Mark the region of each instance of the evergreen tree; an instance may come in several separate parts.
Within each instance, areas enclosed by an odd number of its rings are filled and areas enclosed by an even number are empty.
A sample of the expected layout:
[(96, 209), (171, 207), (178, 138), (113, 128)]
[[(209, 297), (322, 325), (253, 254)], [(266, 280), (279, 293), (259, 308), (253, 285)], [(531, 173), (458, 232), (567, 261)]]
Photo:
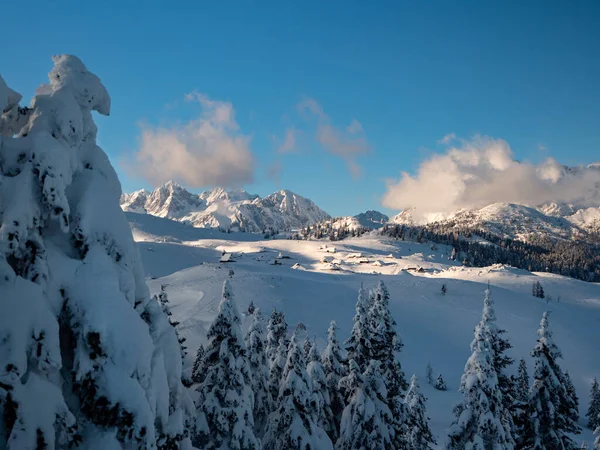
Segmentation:
[(564, 386), (564, 376), (556, 359), (562, 358), (561, 352), (554, 342), (552, 332), (549, 325), (549, 312), (544, 312), (538, 332), (539, 337), (536, 345), (532, 352), (534, 360), (534, 378), (529, 397), (528, 414), (531, 419), (530, 425), (526, 431), (523, 442), (526, 448), (543, 449), (573, 449), (577, 444), (569, 437), (569, 433), (579, 434), (579, 426), (572, 421), (572, 415), (569, 411), (571, 402)]
[(356, 311), (353, 320), (353, 325), (349, 339), (345, 342), (348, 360), (354, 360), (358, 366), (361, 373), (365, 370), (368, 363), (372, 358), (371, 337), (371, 329), (369, 321), (369, 310), (370, 300), (366, 290), (361, 285), (356, 305)]
[(313, 346), (314, 342), (309, 339), (308, 335), (306, 335), (303, 344), (303, 351), (304, 357), (307, 362), (309, 361), (309, 355)]
[(285, 316), (283, 312), (279, 312), (274, 309), (271, 314), (267, 327), (266, 353), (270, 368), (277, 357), (279, 357), (279, 347), (281, 342), (283, 341), (283, 345), (287, 347), (286, 337), (288, 325), (285, 320)]
[(429, 361), (426, 368), (426, 372), (427, 380), (428, 384), (433, 385), (434, 385), (433, 373), (433, 369), (430, 362)]
[(472, 353), (466, 364), (464, 373), (462, 377), (460, 390), (464, 396), (463, 402), (455, 408), (456, 419), (450, 429), (448, 449), (459, 450), (468, 448), (484, 450), (509, 449), (514, 449), (510, 428), (503, 423), (503, 415), (502, 394), (498, 385), (498, 379), (494, 365), (492, 345), (487, 327), (484, 310), (484, 316), (475, 329), (474, 339), (471, 345)]
[(443, 296), (444, 295), (447, 293), (447, 289), (446, 284), (443, 284), (441, 288), (441, 292)]
[(594, 378), (593, 381), (590, 394), (590, 402), (588, 410), (586, 414), (588, 421), (587, 425), (590, 429), (594, 430), (600, 426), (600, 390), (598, 382), (596, 378)]
[(282, 376), (288, 354), (287, 353), (287, 347), (284, 340), (282, 339), (279, 344), (277, 352), (269, 370), (268, 389), (270, 406), (269, 411), (273, 411), (277, 406), (280, 388), (282, 380)]
[(530, 384), (529, 376), (526, 363), (524, 359), (521, 359), (519, 364), (517, 377), (514, 381), (514, 400), (513, 413), (514, 435), (517, 448), (524, 448), (526, 439), (527, 429), (530, 418), (528, 415), (528, 407)]
[(336, 334), (337, 326), (335, 321), (331, 321), (328, 331), (327, 345), (321, 357), (323, 368), (325, 372), (332, 413), (334, 418), (335, 430), (327, 430), (332, 442), (336, 442), (339, 435), (339, 424), (343, 410), (345, 406), (344, 399), (338, 387), (340, 381), (346, 374), (346, 369), (345, 362)]
[(380, 362), (372, 360), (365, 373), (361, 374), (359, 366), (353, 359), (349, 361), (349, 375), (340, 381), (340, 388), (349, 393), (349, 401), (343, 412), (340, 428), (340, 436), (336, 443), (335, 450), (352, 450), (356, 449), (385, 450), (393, 448), (394, 436), (394, 422), (391, 411), (387, 405), (387, 394), (384, 380), (381, 377)]
[(255, 434), (260, 437), (263, 433), (268, 415), (270, 411), (270, 400), (268, 388), (269, 372), (265, 349), (265, 343), (264, 338), (265, 332), (262, 315), (260, 309), (255, 308), (252, 316), (252, 320), (245, 337), (245, 344), (251, 376), (251, 388), (254, 394), (254, 406), (253, 413)]
[(312, 386), (312, 398), (313, 408), (315, 412), (315, 421), (327, 434), (334, 443), (332, 436), (336, 436), (337, 432), (337, 427), (336, 418), (331, 407), (331, 400), (328, 387), (328, 382), (317, 348), (316, 344), (313, 340), (308, 356), (307, 373)]
[(389, 292), (382, 280), (377, 285), (371, 292), (372, 305), (369, 312), (369, 323), (371, 330), (371, 338), (372, 358), (380, 362), (380, 366), (387, 391), (387, 402), (395, 421), (395, 440), (394, 444), (398, 449), (406, 444), (402, 440), (405, 416), (404, 411), (404, 393), (408, 386), (400, 364), (396, 357), (396, 353), (402, 350), (403, 344), (396, 330), (396, 323), (389, 310)]
[(434, 386), (436, 390), (445, 391), (447, 390), (447, 386), (445, 381), (443, 378), (441, 373), (439, 373)]
[(522, 403), (526, 403), (528, 402), (530, 386), (530, 381), (528, 372), (526, 362), (523, 357), (520, 361), (518, 368), (518, 373), (516, 381), (515, 396), (515, 400)]
[(20, 449), (69, 448), (152, 448), (186, 444), (193, 405), (181, 381), (182, 364), (179, 346), (173, 329), (157, 303), (153, 301), (145, 281), (139, 254), (126, 218), (119, 205), (121, 186), (109, 159), (96, 142), (97, 129), (92, 113), (109, 114), (111, 100), (101, 81), (74, 55), (57, 55), (47, 83), (37, 90), (29, 108), (19, 107), (21, 96), (7, 87), (0, 76), (0, 320), (0, 379), (0, 448)]
[(192, 372), (191, 376), (194, 383), (201, 383), (204, 378), (203, 361), (204, 356), (205, 352), (203, 344), (199, 344), (193, 364), (192, 368)]
[(564, 374), (564, 380), (563, 384), (565, 388), (567, 396), (568, 406), (568, 414), (570, 415), (570, 419), (576, 424), (579, 420), (579, 399), (576, 393), (576, 391), (569, 373), (567, 369)]
[(306, 365), (303, 355), (303, 351), (298, 341), (296, 329), (289, 343), (288, 354), (282, 376), (282, 380), (277, 401), (277, 407), (270, 413), (263, 441), (263, 450), (275, 450), (286, 449), (293, 450), (332, 449), (332, 444), (325, 431), (314, 422), (314, 409), (311, 403), (312, 385), (305, 369)]
[[(598, 426), (595, 432), (596, 438), (594, 444), (594, 449), (596, 450), (600, 450), (600, 426)], [(599, 419), (600, 421), (600, 418)]]
[(407, 418), (406, 423), (406, 443), (411, 450), (428, 450), (435, 442), (431, 431), (429, 427), (426, 409), (426, 400), (424, 396), (420, 391), (417, 375), (413, 375), (411, 379), (409, 388), (404, 401), (406, 414)]
[(513, 347), (505, 337), (506, 331), (497, 327), (494, 307), (494, 303), (491, 297), (491, 291), (489, 287), (485, 290), (484, 303), (484, 307), (482, 317), (482, 324), (484, 331), (488, 335), (487, 339), (491, 347), (493, 365), (498, 379), (498, 387), (502, 395), (502, 419), (510, 428), (510, 434), (507, 439), (512, 439), (512, 434), (516, 432), (514, 421), (514, 417), (518, 414), (514, 396), (514, 380), (506, 373), (506, 369), (515, 361), (504, 353)]
[(197, 408), (199, 428), (194, 442), (195, 446), (205, 449), (259, 449), (259, 441), (255, 438), (253, 418), (254, 396), (251, 387), (251, 376), (248, 364), (240, 325), (241, 321), (235, 303), (229, 282), (225, 280), (223, 287), (222, 297), (217, 314), (207, 333), (208, 342), (204, 359), (205, 377), (198, 389), (200, 396)]

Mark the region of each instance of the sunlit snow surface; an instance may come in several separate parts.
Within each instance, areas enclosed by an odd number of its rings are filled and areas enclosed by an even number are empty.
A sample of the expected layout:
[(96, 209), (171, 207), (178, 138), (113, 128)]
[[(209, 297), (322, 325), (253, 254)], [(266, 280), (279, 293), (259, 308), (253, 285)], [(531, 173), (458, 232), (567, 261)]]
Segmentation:
[[(400, 360), (409, 378), (415, 372), (420, 378), (423, 391), (428, 399), (427, 403), (432, 429), (442, 444), (452, 419), (452, 408), (462, 397), (457, 391), (467, 358), (474, 328), (481, 316), (484, 288), (490, 283), (500, 327), (505, 328), (514, 347), (510, 353), (517, 361), (525, 356), (530, 374), (534, 371), (529, 354), (536, 341), (536, 333), (543, 311), (550, 310), (555, 338), (564, 355), (563, 368), (569, 370), (580, 398), (580, 425), (584, 425), (592, 377), (600, 375), (600, 286), (552, 274), (534, 273), (507, 267), (465, 268), (448, 259), (449, 248), (369, 236), (336, 242), (322, 241), (263, 240), (261, 235), (242, 233), (225, 234), (214, 230), (193, 228), (176, 222), (147, 215), (127, 213), (141, 254), (151, 290), (157, 292), (162, 284), (166, 284), (175, 318), (180, 322), (181, 334), (188, 339), (188, 366), (216, 311), (223, 281), (234, 271), (231, 282), (241, 312), (253, 301), (267, 316), (273, 308), (282, 309), (291, 325), (301, 321), (307, 325), (309, 336), (315, 336), (322, 351), (329, 321), (335, 318), (340, 328), (340, 338), (345, 339), (349, 335), (358, 288), (362, 282), (367, 288), (383, 278), (391, 294), (390, 305), (405, 345)], [(425, 370), (428, 361), (432, 364), (435, 377), (440, 371), (448, 384), (448, 392), (436, 391), (426, 383)], [(531, 284), (538, 279), (552, 300), (548, 302), (531, 296)], [(218, 264), (223, 251), (233, 254), (234, 263)], [(591, 431), (585, 428), (576, 441), (593, 442)], [(278, 259), (281, 265), (271, 265), (280, 253), (290, 258)], [(447, 295), (441, 295), (441, 284), (447, 285)], [(293, 264), (300, 264), (305, 270), (292, 269)], [(424, 272), (406, 271), (410, 269), (424, 268)], [(334, 262), (321, 262), (326, 255)], [(327, 253), (333, 247), (336, 253)]]

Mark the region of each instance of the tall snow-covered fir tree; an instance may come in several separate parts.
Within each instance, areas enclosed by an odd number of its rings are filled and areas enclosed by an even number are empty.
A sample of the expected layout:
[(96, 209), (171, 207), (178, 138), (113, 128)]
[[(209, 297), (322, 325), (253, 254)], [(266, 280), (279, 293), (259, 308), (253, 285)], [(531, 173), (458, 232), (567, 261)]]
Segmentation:
[(517, 401), (525, 403), (527, 402), (529, 397), (530, 381), (529, 375), (526, 362), (524, 358), (519, 361), (518, 372), (516, 379), (515, 396)]
[(514, 437), (516, 445), (516, 448), (524, 448), (526, 439), (527, 429), (529, 425), (530, 418), (528, 414), (528, 409), (530, 382), (526, 361), (522, 358), (519, 363), (517, 376), (514, 380), (514, 402), (513, 411)]
[(596, 378), (594, 378), (592, 384), (590, 394), (590, 401), (588, 409), (586, 416), (588, 420), (587, 424), (588, 428), (594, 430), (600, 426), (600, 388), (598, 382)]
[(200, 383), (203, 381), (204, 377), (203, 361), (205, 352), (204, 346), (201, 344), (199, 344), (193, 363), (192, 368), (191, 377), (193, 383)]
[(327, 345), (321, 357), (321, 358), (327, 381), (327, 387), (331, 404), (331, 410), (334, 417), (335, 430), (330, 430), (330, 437), (333, 443), (336, 441), (339, 435), (339, 424), (343, 410), (345, 406), (344, 399), (338, 387), (341, 378), (345, 376), (347, 370), (344, 357), (336, 335), (338, 327), (335, 321), (331, 321), (330, 325), (328, 329)]
[(261, 448), (255, 435), (253, 419), (254, 397), (251, 386), (251, 375), (246, 356), (243, 337), (240, 325), (240, 319), (228, 279), (223, 284), (222, 298), (219, 305), (218, 312), (207, 333), (208, 342), (204, 358), (205, 378), (198, 388), (199, 398), (197, 405), (197, 433), (194, 439), (195, 446), (204, 449), (220, 449), (255, 450)]
[(246, 350), (251, 372), (251, 388), (254, 394), (254, 408), (253, 413), (256, 436), (262, 436), (269, 412), (270, 405), (268, 387), (269, 370), (266, 356), (264, 336), (265, 332), (262, 314), (259, 308), (255, 308), (251, 317), (251, 323), (248, 329), (245, 339)]
[(266, 353), (269, 365), (270, 368), (277, 357), (278, 358), (280, 342), (284, 341), (284, 345), (287, 347), (286, 337), (288, 326), (286, 322), (284, 313), (274, 309), (272, 312), (268, 322), (267, 328), (266, 349)]
[(366, 368), (369, 362), (372, 358), (372, 350), (370, 341), (372, 333), (371, 327), (369, 321), (370, 299), (367, 291), (361, 285), (356, 305), (356, 311), (353, 320), (353, 325), (350, 336), (346, 342), (345, 342), (348, 360), (354, 360), (362, 373)]
[(269, 412), (276, 408), (281, 384), (283, 371), (287, 360), (288, 350), (284, 340), (282, 339), (279, 344), (275, 357), (269, 369), (268, 387), (269, 401), (270, 403)]
[(111, 448), (184, 448), (189, 446), (188, 432), (193, 406), (181, 381), (181, 355), (176, 335), (158, 304), (151, 298), (131, 231), (119, 204), (121, 189), (117, 176), (106, 155), (96, 144), (97, 129), (92, 116), (93, 111), (107, 116), (110, 111), (110, 97), (98, 77), (89, 71), (78, 58), (70, 55), (57, 55), (49, 77), (49, 84), (39, 87), (29, 109), (18, 106), (21, 96), (8, 88), (0, 77), (0, 341), (0, 430), (0, 448), (22, 449), (82, 447)]
[(534, 359), (534, 365), (533, 384), (530, 389), (528, 411), (530, 418), (530, 425), (525, 433), (523, 442), (526, 448), (541, 449), (571, 449), (576, 448), (576, 444), (568, 434), (573, 433), (579, 433), (579, 427), (572, 419), (572, 415), (569, 411), (571, 401), (564, 385), (564, 376), (557, 360), (563, 356), (555, 343), (549, 322), (549, 312), (544, 312), (538, 332), (538, 341), (531, 354)]
[(579, 420), (579, 400), (574, 386), (572, 380), (568, 371), (565, 371), (564, 376), (563, 384), (565, 388), (567, 396), (567, 403), (566, 408), (571, 420), (576, 424)]
[(332, 411), (331, 404), (330, 392), (328, 388), (328, 382), (317, 348), (316, 344), (314, 340), (308, 353), (307, 368), (307, 373), (312, 386), (312, 399), (314, 411), (315, 422), (326, 432), (328, 436), (336, 436), (338, 427), (336, 422), (336, 418)]
[(396, 357), (396, 353), (402, 350), (403, 344), (396, 330), (396, 324), (389, 309), (389, 293), (383, 281), (379, 281), (377, 285), (371, 292), (371, 307), (368, 314), (371, 337), (372, 359), (379, 361), (387, 391), (387, 402), (395, 421), (395, 440), (394, 444), (398, 449), (406, 444), (402, 441), (405, 420), (404, 407), (404, 393), (408, 387), (405, 377), (400, 364)]
[(502, 394), (498, 384), (498, 379), (494, 365), (494, 354), (486, 321), (485, 305), (482, 319), (475, 328), (474, 339), (471, 345), (472, 354), (466, 364), (464, 373), (462, 377), (460, 391), (464, 394), (464, 399), (455, 409), (456, 418), (449, 431), (448, 449), (457, 450), (469, 449), (486, 450), (512, 450), (514, 446), (510, 428), (503, 420), (503, 413)]
[(263, 450), (278, 450), (282, 449), (301, 450), (332, 449), (332, 443), (325, 432), (314, 420), (314, 410), (311, 402), (312, 392), (312, 385), (305, 368), (306, 364), (303, 354), (303, 349), (298, 340), (298, 329), (296, 329), (289, 343), (286, 362), (282, 375), (282, 380), (275, 409), (270, 413), (263, 441)]
[(335, 445), (336, 450), (353, 450), (357, 449), (386, 450), (394, 448), (395, 435), (395, 425), (391, 410), (387, 407), (387, 391), (381, 373), (380, 362), (371, 360), (364, 374), (360, 373), (360, 368), (354, 360), (349, 361), (349, 375), (340, 381), (340, 388), (349, 393), (349, 401), (343, 412), (340, 428), (340, 435)]
[(432, 433), (429, 427), (426, 409), (426, 400), (423, 394), (421, 393), (417, 376), (413, 375), (404, 401), (406, 417), (406, 435), (405, 440), (408, 447), (412, 450), (429, 450), (435, 443)]

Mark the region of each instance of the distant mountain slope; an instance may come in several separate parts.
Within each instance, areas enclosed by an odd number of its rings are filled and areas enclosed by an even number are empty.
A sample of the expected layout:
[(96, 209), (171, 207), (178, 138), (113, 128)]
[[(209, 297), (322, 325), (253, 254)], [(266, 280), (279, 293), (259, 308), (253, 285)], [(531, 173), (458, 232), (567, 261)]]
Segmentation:
[(330, 219), (330, 216), (311, 201), (288, 190), (281, 190), (264, 198), (248, 193), (242, 189), (229, 191), (217, 188), (194, 195), (177, 183), (170, 181), (150, 192), (143, 189), (130, 194), (123, 194), (121, 198), (121, 206), (124, 211), (147, 214), (179, 221), (200, 228), (221, 228), (253, 232), (261, 232), (266, 229), (287, 230), (301, 227), (318, 222)]

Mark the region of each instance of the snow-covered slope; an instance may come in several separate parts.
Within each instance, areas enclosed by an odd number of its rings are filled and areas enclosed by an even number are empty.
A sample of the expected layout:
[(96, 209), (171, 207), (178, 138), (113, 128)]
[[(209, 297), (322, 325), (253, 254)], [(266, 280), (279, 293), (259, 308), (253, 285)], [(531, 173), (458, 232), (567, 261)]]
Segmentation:
[[(499, 326), (507, 330), (507, 335), (514, 347), (509, 354), (516, 359), (526, 358), (530, 374), (534, 370), (529, 354), (536, 341), (536, 332), (543, 311), (550, 310), (554, 336), (564, 355), (562, 365), (572, 376), (580, 398), (581, 426), (585, 421), (583, 416), (588, 407), (591, 379), (600, 375), (600, 365), (596, 344), (600, 338), (600, 285), (546, 273), (534, 273), (503, 266), (468, 268), (447, 259), (451, 249), (446, 246), (395, 240), (372, 234), (333, 243), (322, 241), (261, 240), (261, 236), (244, 233), (220, 233), (214, 230), (199, 230), (147, 215), (129, 214), (139, 243), (147, 276), (159, 277), (149, 282), (153, 291), (158, 291), (161, 284), (167, 284), (174, 317), (181, 322), (181, 333), (186, 337), (191, 359), (198, 343), (204, 342), (207, 329), (216, 312), (222, 282), (234, 271), (231, 283), (241, 312), (253, 301), (266, 315), (274, 308), (284, 311), (291, 326), (301, 321), (307, 325), (309, 336), (316, 336), (319, 349), (323, 349), (329, 320), (335, 319), (340, 327), (340, 342), (349, 337), (357, 292), (362, 282), (367, 289), (383, 278), (391, 293), (391, 309), (404, 343), (400, 359), (407, 376), (417, 373), (421, 379), (432, 427), (441, 449), (446, 431), (452, 420), (452, 408), (461, 398), (458, 388), (473, 337), (473, 328), (481, 317), (484, 290), (489, 282), (496, 305)], [(436, 374), (442, 373), (449, 390), (441, 393), (425, 382), (426, 366), (430, 362)], [(548, 301), (532, 297), (531, 286), (534, 281), (540, 281), (548, 295), (554, 299)], [(218, 262), (223, 251), (231, 252), (235, 262), (223, 264)], [(591, 430), (585, 430), (576, 440), (592, 442)], [(280, 253), (290, 259), (279, 259), (280, 265), (271, 265)], [(447, 295), (439, 292), (443, 283), (447, 285)], [(516, 372), (516, 363), (510, 371)]]
[(391, 219), (388, 216), (378, 211), (373, 210), (369, 210), (354, 216), (360, 225), (366, 228), (373, 229), (377, 229), (382, 227), (386, 223)]
[(281, 190), (263, 198), (248, 193), (242, 189), (230, 191), (218, 188), (203, 192), (198, 195), (189, 192), (177, 183), (170, 181), (151, 192), (142, 190), (129, 194), (123, 194), (121, 198), (121, 206), (125, 212), (147, 213), (154, 216), (172, 219), (201, 228), (215, 228), (238, 229), (250, 232), (260, 232), (268, 228), (283, 230), (298, 228), (331, 218), (310, 200), (287, 190)]

